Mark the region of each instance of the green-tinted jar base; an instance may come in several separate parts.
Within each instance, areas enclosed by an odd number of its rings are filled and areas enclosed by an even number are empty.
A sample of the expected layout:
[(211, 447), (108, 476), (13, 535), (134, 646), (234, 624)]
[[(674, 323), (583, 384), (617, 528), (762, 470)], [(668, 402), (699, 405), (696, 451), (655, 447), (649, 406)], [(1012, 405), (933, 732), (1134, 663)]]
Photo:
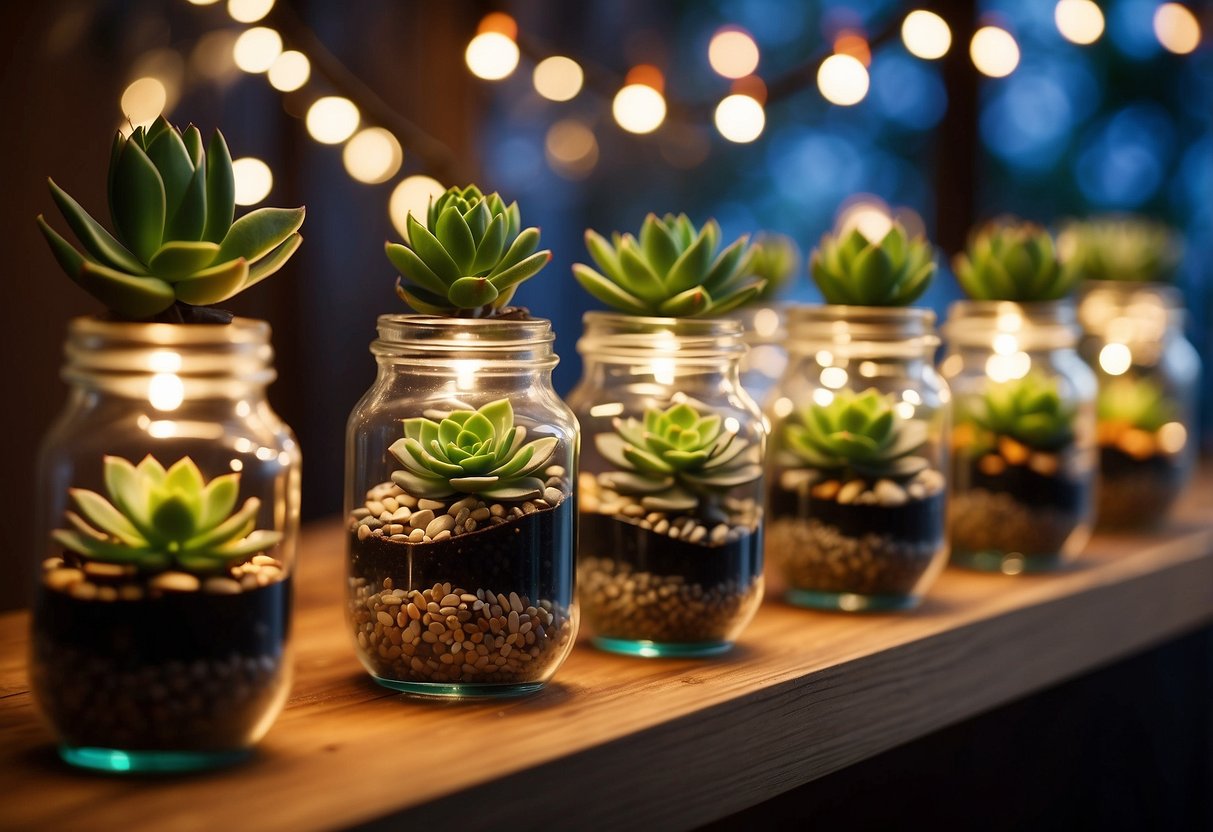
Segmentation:
[(384, 678), (372, 675), (376, 682), (382, 686), (398, 692), (420, 696), (443, 698), (486, 699), (524, 696), (541, 690), (545, 686), (543, 682), (508, 684), (412, 682)]
[(1063, 567), (1067, 561), (1066, 557), (1058, 553), (1025, 555), (1019, 552), (1005, 552), (1000, 550), (960, 551), (954, 549), (951, 555), (951, 563), (956, 566), (973, 570), (1011, 575), (1055, 571)]
[(603, 651), (625, 655), (649, 658), (688, 658), (712, 656), (727, 652), (733, 647), (733, 643), (728, 641), (684, 642), (657, 642), (649, 640), (634, 640), (603, 637), (595, 637), (590, 640), (594, 646)]
[(168, 774), (201, 771), (233, 765), (246, 759), (252, 754), (252, 748), (230, 751), (173, 751), (127, 750), (93, 747), (60, 746), (59, 752), (62, 759), (73, 766), (102, 772), (139, 774), (156, 773)]
[(888, 612), (909, 610), (918, 606), (921, 601), (921, 596), (903, 595), (872, 595), (853, 593), (798, 589), (786, 590), (784, 598), (789, 604), (806, 608), (831, 611), (858, 612)]

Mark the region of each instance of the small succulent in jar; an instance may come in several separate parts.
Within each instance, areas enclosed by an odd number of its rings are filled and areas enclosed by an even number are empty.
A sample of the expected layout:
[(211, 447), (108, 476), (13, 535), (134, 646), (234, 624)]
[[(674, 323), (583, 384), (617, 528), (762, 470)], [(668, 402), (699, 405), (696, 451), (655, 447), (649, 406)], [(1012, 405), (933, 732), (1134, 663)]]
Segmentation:
[(826, 234), (810, 258), (810, 270), (827, 303), (867, 306), (907, 306), (922, 295), (935, 271), (934, 257), (930, 244), (924, 239), (911, 237), (899, 222), (894, 221), (885, 235), (879, 240), (871, 240), (858, 228), (836, 235)]
[(1166, 224), (1141, 217), (1125, 216), (1100, 218), (1067, 224), (1059, 235), (1058, 247), (1064, 263), (1075, 271), (1079, 278), (1087, 280), (1148, 282), (1169, 282), (1173, 280), (1183, 253), (1182, 241), (1176, 232)]
[(1012, 219), (1006, 219), (988, 224), (971, 236), (966, 252), (956, 255), (954, 266), (957, 278), (964, 292), (976, 300), (1035, 302), (1058, 300), (1070, 295), (1079, 276), (1075, 269), (1062, 267), (1052, 237), (1047, 230), (1035, 224)]
[(896, 411), (894, 398), (870, 388), (860, 393), (845, 389), (834, 392), (828, 403), (811, 402), (800, 412), (798, 420), (787, 424), (784, 430), (784, 447), (795, 461), (823, 471), (842, 471), (849, 475), (899, 479), (912, 477), (927, 467), (927, 459), (914, 455), (927, 441), (928, 427), (922, 420), (902, 418)]
[(968, 404), (967, 417), (974, 425), (995, 437), (1007, 437), (1029, 448), (1047, 452), (1059, 451), (1074, 442), (1076, 407), (1061, 396), (1057, 379), (1036, 373), (1031, 373), (1019, 379), (989, 383), (984, 393)]

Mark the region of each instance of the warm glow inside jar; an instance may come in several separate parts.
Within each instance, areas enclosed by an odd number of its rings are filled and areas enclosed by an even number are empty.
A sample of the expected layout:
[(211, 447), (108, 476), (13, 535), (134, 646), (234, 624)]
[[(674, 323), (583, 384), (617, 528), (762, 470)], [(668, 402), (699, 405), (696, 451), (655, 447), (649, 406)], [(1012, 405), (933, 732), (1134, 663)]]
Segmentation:
[(379, 338), (370, 345), (378, 365), (377, 379), (353, 410), (347, 428), (347, 478), (348, 622), (363, 666), (384, 686), (413, 694), (467, 697), (521, 694), (537, 690), (554, 675), (573, 645), (579, 620), (573, 593), (576, 507), (574, 491), (579, 440), (576, 420), (551, 387), (551, 373), (556, 364), (550, 321), (535, 319), (474, 319), (384, 314), (378, 321)]
[(580, 491), (579, 595), (588, 631), (599, 648), (642, 657), (707, 655), (728, 650), (757, 610), (762, 596), (762, 457), (766, 435), (757, 406), (739, 383), (739, 362), (745, 350), (740, 325), (735, 320), (658, 318), (590, 312), (578, 348), (584, 359), (584, 376), (568, 398), (585, 434)]
[(230, 325), (113, 323), (83, 317), (70, 322), (63, 376), (70, 388), (67, 404), (42, 444), (39, 468), (39, 524), (45, 533), (32, 621), (30, 674), (37, 702), (51, 723), (65, 759), (74, 764), (111, 771), (179, 771), (214, 766), (244, 756), (268, 729), (286, 700), (291, 673), (287, 641), (299, 505), (300, 453), (294, 437), (265, 400), (265, 386), (274, 379), (268, 324), (237, 318)]
[(789, 365), (767, 404), (773, 439), (768, 468), (768, 557), (785, 580), (787, 601), (807, 607), (851, 611), (906, 609), (917, 605), (947, 560), (945, 525), (947, 452), (946, 439), (948, 390), (935, 371), (932, 358), (938, 341), (933, 329), (934, 313), (921, 309), (830, 305), (789, 310)]
[(1000, 301), (959, 301), (951, 307), (944, 331), (949, 350), (940, 367), (953, 392), (951, 544), (953, 562), (973, 568), (1010, 574), (1051, 569), (1078, 554), (1088, 540), (1092, 524), (1095, 475), (1094, 436), (1095, 379), (1076, 351), (1078, 336), (1073, 305), (1067, 301), (1020, 303)]
[(1080, 349), (1098, 377), (1098, 431), (1100, 482), (1097, 513), (1100, 526), (1120, 528), (1150, 526), (1162, 521), (1190, 478), (1196, 453), (1194, 412), (1200, 373), (1200, 357), (1183, 334), (1185, 316), (1178, 290), (1162, 284), (1102, 281), (1086, 283), (1079, 306), (1079, 317), (1085, 333)]
[(750, 348), (741, 359), (741, 380), (743, 388), (761, 407), (787, 367), (788, 362), (786, 317), (787, 305), (783, 303), (768, 303), (744, 308), (730, 315), (742, 324), (744, 342)]

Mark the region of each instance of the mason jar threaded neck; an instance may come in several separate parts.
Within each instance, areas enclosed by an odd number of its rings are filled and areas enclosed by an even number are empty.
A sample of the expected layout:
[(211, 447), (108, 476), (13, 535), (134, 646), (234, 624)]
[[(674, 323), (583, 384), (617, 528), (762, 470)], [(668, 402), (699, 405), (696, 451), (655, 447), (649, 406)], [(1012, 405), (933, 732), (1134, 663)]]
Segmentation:
[(652, 359), (673, 359), (684, 365), (726, 363), (739, 360), (746, 350), (741, 322), (732, 318), (687, 318), (642, 316), (619, 313), (591, 311), (583, 316), (584, 333), (577, 343), (577, 349), (587, 361), (630, 363)]
[(916, 307), (886, 307), (837, 304), (825, 304), (813, 306), (791, 306), (788, 311), (789, 351), (804, 354), (826, 349), (842, 357), (852, 355), (878, 355), (923, 357), (940, 344), (934, 328), (935, 316), (933, 310)]
[(1078, 320), (1086, 332), (1110, 340), (1125, 342), (1137, 341), (1159, 341), (1169, 336), (1182, 334), (1185, 322), (1185, 311), (1181, 294), (1175, 286), (1162, 283), (1130, 281), (1087, 281), (1081, 285), (1078, 307)]
[(1076, 322), (1075, 305), (1070, 299), (1052, 301), (1026, 302), (974, 300), (960, 300), (951, 305), (943, 331), (949, 342), (960, 348), (975, 348), (1014, 351), (1066, 349), (1075, 347), (1080, 335)]
[(384, 314), (377, 319), (378, 337), (370, 344), (370, 351), (380, 363), (420, 363), (420, 367), (431, 366), (438, 372), (465, 366), (463, 362), (477, 361), (487, 370), (551, 370), (559, 361), (553, 349), (555, 337), (550, 320), (538, 318), (515, 319), (503, 318), (462, 318), (424, 315)]

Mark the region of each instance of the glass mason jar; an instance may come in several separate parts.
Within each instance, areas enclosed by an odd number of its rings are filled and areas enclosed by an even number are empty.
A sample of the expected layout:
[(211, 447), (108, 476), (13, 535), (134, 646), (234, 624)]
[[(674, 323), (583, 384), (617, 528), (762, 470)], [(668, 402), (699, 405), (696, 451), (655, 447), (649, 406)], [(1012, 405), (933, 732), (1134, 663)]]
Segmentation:
[(579, 482), (581, 535), (578, 562), (581, 603), (594, 644), (604, 650), (645, 657), (710, 655), (728, 650), (757, 610), (763, 593), (762, 555), (761, 459), (766, 435), (757, 406), (739, 383), (739, 362), (746, 349), (736, 320), (663, 318), (589, 312), (578, 348), (584, 359), (584, 376), (568, 398), (587, 438)]
[(68, 402), (41, 445), (38, 478), (38, 519), (45, 543), (33, 609), (30, 667), (34, 695), (57, 736), (63, 757), (72, 764), (112, 771), (172, 771), (211, 767), (242, 757), (264, 735), (286, 701), (291, 675), (288, 644), (294, 559), (299, 516), (300, 452), (292, 433), (266, 402), (265, 387), (275, 378), (267, 323), (237, 317), (230, 325), (117, 323), (81, 317), (70, 322), (63, 375), (70, 387)]
[(393, 314), (378, 317), (378, 338), (370, 346), (378, 365), (377, 379), (350, 414), (347, 431), (348, 619), (361, 663), (382, 686), (414, 694), (465, 697), (524, 694), (540, 689), (563, 663), (574, 642), (579, 619), (573, 593), (577, 506), (574, 491), (579, 440), (576, 420), (551, 387), (551, 373), (557, 362), (549, 320), (472, 319)]
[(788, 305), (782, 302), (744, 308), (730, 315), (741, 323), (743, 330), (743, 339), (749, 349), (741, 358), (741, 383), (746, 392), (761, 406), (782, 375), (788, 362), (786, 317)]
[(946, 442), (948, 389), (934, 369), (933, 358), (938, 339), (933, 330), (934, 313), (924, 309), (830, 305), (792, 308), (789, 313), (789, 366), (767, 402), (773, 445), (768, 467), (768, 556), (786, 583), (785, 597), (790, 603), (811, 608), (850, 611), (900, 610), (916, 606), (948, 560), (945, 528), (947, 451)]
[(1100, 467), (1097, 513), (1100, 526), (1120, 528), (1150, 526), (1162, 521), (1192, 475), (1196, 452), (1195, 411), (1201, 364), (1196, 350), (1183, 334), (1185, 316), (1180, 293), (1173, 287), (1160, 284), (1103, 281), (1084, 284), (1078, 315), (1085, 333), (1079, 350), (1095, 372), (1099, 385), (1097, 439)]
[(1072, 302), (1018, 303), (999, 301), (959, 301), (951, 307), (944, 332), (949, 347), (940, 369), (953, 390), (953, 487), (950, 525), (953, 562), (972, 568), (1014, 574), (1055, 568), (1079, 553), (1089, 538), (1092, 525), (1095, 472), (1094, 437), (1095, 378), (1076, 351), (1078, 335)]

